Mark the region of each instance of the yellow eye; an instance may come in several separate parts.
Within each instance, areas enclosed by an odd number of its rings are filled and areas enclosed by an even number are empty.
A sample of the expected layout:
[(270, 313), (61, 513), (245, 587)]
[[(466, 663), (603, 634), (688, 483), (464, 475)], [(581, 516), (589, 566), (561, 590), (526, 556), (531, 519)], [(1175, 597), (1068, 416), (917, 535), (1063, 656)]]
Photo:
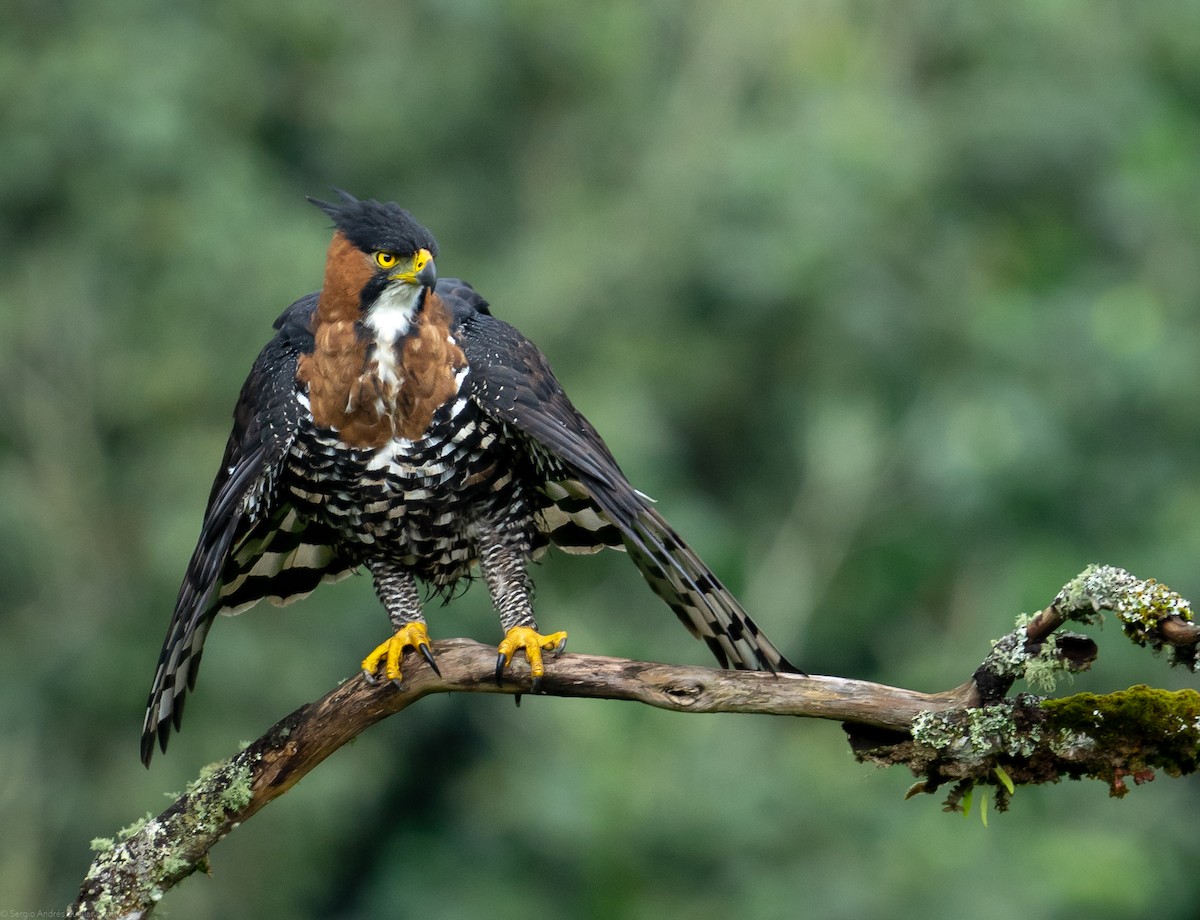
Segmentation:
[(395, 254), (387, 251), (378, 251), (373, 255), (378, 266), (386, 270), (393, 268), (398, 264), (399, 260)]

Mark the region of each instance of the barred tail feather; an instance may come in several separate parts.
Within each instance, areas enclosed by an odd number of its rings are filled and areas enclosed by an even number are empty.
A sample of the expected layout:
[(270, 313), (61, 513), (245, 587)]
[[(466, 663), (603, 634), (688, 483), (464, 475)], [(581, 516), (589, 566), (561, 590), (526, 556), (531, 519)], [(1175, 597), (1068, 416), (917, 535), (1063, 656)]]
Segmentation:
[(654, 591), (668, 604), (693, 635), (705, 641), (722, 667), (798, 673), (797, 669), (759, 629), (755, 623), (728, 590), (654, 508), (644, 508), (626, 535), (626, 544), (632, 559)]

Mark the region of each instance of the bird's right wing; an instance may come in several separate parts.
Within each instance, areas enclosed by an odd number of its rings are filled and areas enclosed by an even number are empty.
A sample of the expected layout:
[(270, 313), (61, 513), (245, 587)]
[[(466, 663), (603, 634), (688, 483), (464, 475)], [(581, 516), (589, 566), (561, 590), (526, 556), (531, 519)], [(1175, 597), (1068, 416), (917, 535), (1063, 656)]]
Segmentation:
[(163, 646), (149, 696), (142, 732), (141, 757), (148, 766), (156, 739), (164, 750), (172, 726), (178, 729), (187, 692), (194, 686), (205, 639), (217, 612), (235, 612), (265, 598), (281, 603), (309, 593), (320, 581), (344, 574), (350, 567), (336, 558), (319, 534), (312, 533), (277, 493), (276, 484), (306, 408), (294, 382), (299, 355), (312, 350), (313, 344), (309, 323), (318, 295), (312, 294), (297, 301), (276, 320), (277, 334), (260, 353), (241, 392), (235, 411), (235, 423), (209, 498), (198, 542), (186, 571)]

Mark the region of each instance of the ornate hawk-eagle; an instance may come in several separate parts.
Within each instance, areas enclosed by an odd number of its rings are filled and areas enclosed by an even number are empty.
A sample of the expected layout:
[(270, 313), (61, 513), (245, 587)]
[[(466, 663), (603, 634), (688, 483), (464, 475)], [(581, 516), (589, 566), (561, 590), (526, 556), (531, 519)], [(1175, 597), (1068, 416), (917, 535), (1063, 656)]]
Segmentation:
[(695, 636), (703, 638), (723, 667), (794, 670), (711, 571), (625, 477), (597, 432), (569, 401), (540, 351), (516, 329), (491, 315), (487, 302), (463, 281), (435, 278), (437, 246), (431, 234), (400, 207), (339, 193), (340, 203), (313, 202), (335, 222), (321, 289), (294, 302), (275, 322), (276, 334), (255, 361), (236, 406), (235, 422), (161, 651), (143, 726), (141, 755), (149, 765), (156, 737), (165, 751), (170, 729), (179, 727), (186, 693), (194, 686), (205, 639), (217, 613), (238, 613), (264, 599), (280, 605), (308, 595), (318, 584), (367, 568), (394, 632), (361, 662), (365, 673), (400, 680), (403, 652), (413, 648), (436, 669), (422, 610), (419, 582), (445, 590), (478, 566), (505, 631), (498, 650), (497, 677), (516, 651), (526, 654), (536, 691), (544, 673), (542, 650), (561, 651), (567, 633), (540, 634), (532, 607), (529, 563), (552, 543), (571, 553), (623, 547), (650, 584)]

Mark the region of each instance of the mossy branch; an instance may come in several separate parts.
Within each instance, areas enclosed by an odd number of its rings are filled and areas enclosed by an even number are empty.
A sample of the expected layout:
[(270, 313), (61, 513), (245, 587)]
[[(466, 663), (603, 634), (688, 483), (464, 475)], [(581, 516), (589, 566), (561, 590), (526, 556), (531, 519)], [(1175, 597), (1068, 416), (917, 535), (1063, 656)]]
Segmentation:
[[(1087, 775), (1103, 778), (1119, 794), (1126, 776), (1141, 782), (1156, 766), (1175, 774), (1194, 771), (1200, 742), (1200, 696), (1137, 688), (1103, 697), (1081, 695), (1053, 702), (1030, 696), (1003, 699), (1016, 679), (1038, 669), (1081, 670), (1095, 659), (1095, 645), (1083, 637), (1052, 635), (1067, 620), (1090, 622), (1102, 610), (1115, 611), (1138, 644), (1173, 647), (1176, 661), (1195, 665), (1197, 633), (1185, 601), (1153, 582), (1140, 582), (1118, 569), (1092, 567), (1068, 584), (1049, 607), (1000, 640), (970, 680), (951, 690), (930, 694), (844, 678), (739, 672), (571, 654), (551, 662), (541, 692), (553, 696), (628, 700), (682, 712), (747, 712), (841, 720), (858, 758), (888, 765), (905, 764), (921, 779), (914, 791), (931, 791), (951, 781), (950, 808), (979, 783), (994, 785), (1002, 808), (1013, 785)], [(466, 639), (434, 642), (441, 676), (412, 656), (402, 687), (355, 677), (283, 719), (258, 740), (228, 760), (211, 766), (163, 813), (124, 829), (116, 840), (93, 841), (98, 853), (68, 916), (92, 918), (146, 917), (170, 887), (207, 863), (207, 853), (215, 843), (293, 785), (332, 753), (373, 724), (432, 693), (528, 693), (529, 676), (523, 661), (516, 661), (502, 684), (495, 683), (495, 649)]]
[(1128, 777), (1140, 784), (1153, 778), (1158, 768), (1175, 777), (1196, 771), (1200, 740), (1200, 695), (1190, 689), (1173, 693), (1141, 685), (1109, 694), (1082, 693), (1056, 700), (1025, 694), (1005, 699), (1015, 680), (1024, 678), (1036, 686), (1046, 686), (1055, 672), (1089, 669), (1099, 653), (1092, 639), (1058, 630), (1066, 623), (1097, 624), (1105, 611), (1115, 615), (1127, 637), (1137, 645), (1168, 653), (1170, 663), (1197, 670), (1197, 647), (1200, 637), (1189, 602), (1165, 586), (1110, 566), (1090, 566), (1061, 589), (1052, 604), (1031, 618), (1022, 618), (1017, 629), (998, 640), (970, 682), (978, 694), (977, 705), (959, 710), (922, 713), (910, 726), (906, 738), (882, 738), (847, 726), (857, 757), (884, 765), (906, 764), (920, 780), (909, 793), (933, 792), (945, 783), (952, 785), (945, 804), (950, 811), (960, 809), (977, 785), (993, 786), (998, 810), (1006, 809), (1014, 787), (1088, 776), (1105, 781), (1114, 797), (1126, 794)]

